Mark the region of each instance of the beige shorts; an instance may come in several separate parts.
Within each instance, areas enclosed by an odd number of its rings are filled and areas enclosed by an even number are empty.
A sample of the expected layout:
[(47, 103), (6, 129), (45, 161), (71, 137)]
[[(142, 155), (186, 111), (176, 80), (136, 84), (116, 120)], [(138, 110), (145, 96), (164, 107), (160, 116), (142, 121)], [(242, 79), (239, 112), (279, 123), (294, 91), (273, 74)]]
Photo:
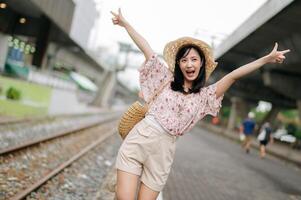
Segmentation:
[(173, 161), (175, 152), (176, 142), (177, 137), (171, 135), (163, 130), (155, 126), (147, 120), (143, 119), (132, 129), (123, 142), (119, 150), (117, 157), (116, 164), (116, 168), (120, 170), (128, 172), (136, 175), (141, 176), (141, 180), (144, 184), (150, 188), (155, 191), (161, 191), (166, 183)]

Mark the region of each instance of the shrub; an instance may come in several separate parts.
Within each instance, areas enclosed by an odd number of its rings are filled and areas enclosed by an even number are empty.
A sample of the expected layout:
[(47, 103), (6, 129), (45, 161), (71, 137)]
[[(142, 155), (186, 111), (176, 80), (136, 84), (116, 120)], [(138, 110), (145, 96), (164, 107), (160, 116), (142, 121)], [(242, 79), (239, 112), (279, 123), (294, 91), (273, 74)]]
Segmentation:
[(19, 100), (21, 98), (21, 94), (20, 90), (17, 89), (13, 87), (11, 87), (6, 91), (6, 95), (7, 99), (15, 100)]

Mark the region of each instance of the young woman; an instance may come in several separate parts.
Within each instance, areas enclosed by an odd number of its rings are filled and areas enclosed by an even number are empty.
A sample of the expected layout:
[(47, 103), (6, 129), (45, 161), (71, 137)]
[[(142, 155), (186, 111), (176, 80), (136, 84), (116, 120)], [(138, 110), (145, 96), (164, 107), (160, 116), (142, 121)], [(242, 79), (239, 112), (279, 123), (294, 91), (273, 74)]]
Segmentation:
[[(264, 158), (266, 154), (266, 147), (268, 144), (269, 143), (273, 143), (272, 129), (270, 124), (271, 123), (268, 122), (264, 123), (260, 130), (260, 134), (259, 134), (257, 139), (259, 140), (260, 146), (260, 158)], [(263, 134), (262, 135), (262, 136), (259, 135)]]
[(215, 84), (205, 87), (205, 83), (216, 66), (211, 49), (207, 44), (200, 40), (188, 37), (181, 38), (170, 42), (165, 46), (163, 55), (168, 67), (158, 57), (154, 52), (148, 43), (125, 19), (119, 8), (118, 13), (111, 12), (113, 16), (113, 24), (123, 27), (138, 47), (144, 54), (146, 61), (139, 70), (140, 74), (140, 85), (144, 100), (148, 102), (154, 94), (158, 93), (157, 97), (153, 100), (150, 106), (145, 118), (141, 121), (132, 129), (123, 142), (119, 150), (116, 162), (117, 174), (117, 181), (116, 196), (118, 200), (135, 199), (136, 195), (139, 178), (141, 182), (138, 193), (138, 199), (149, 200), (155, 200), (166, 183), (174, 157), (176, 140), (180, 136), (187, 132), (201, 119), (208, 114), (216, 116), (221, 106), (221, 102), (224, 94), (235, 81), (268, 63), (282, 63), (285, 58), (284, 54), (290, 50), (277, 51), (277, 42), (271, 53), (259, 59), (238, 68), (225, 76)]

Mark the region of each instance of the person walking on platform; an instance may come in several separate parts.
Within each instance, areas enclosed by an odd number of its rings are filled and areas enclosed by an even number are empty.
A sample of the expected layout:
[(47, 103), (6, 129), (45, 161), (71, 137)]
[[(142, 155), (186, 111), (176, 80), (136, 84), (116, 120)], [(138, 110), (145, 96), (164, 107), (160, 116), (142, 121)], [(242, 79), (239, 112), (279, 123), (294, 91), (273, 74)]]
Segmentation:
[(273, 143), (273, 138), (271, 132), (272, 134), (272, 129), (269, 122), (266, 122), (261, 128), (259, 134), (257, 138), (260, 143), (260, 157), (263, 158), (265, 157), (266, 153), (266, 147), (269, 142), (272, 143)]
[(249, 112), (248, 115), (248, 116), (243, 122), (240, 129), (244, 135), (245, 136), (243, 141), (242, 142), (242, 146), (245, 150), (247, 154), (248, 153), (250, 152), (250, 148), (252, 140), (252, 135), (254, 134), (255, 126), (256, 124), (254, 119), (255, 115), (253, 112)]
[[(165, 46), (163, 54), (165, 62), (161, 60), (148, 43), (131, 25), (124, 17), (119, 9), (117, 13), (111, 11), (113, 24), (124, 28), (135, 43), (144, 55), (145, 61), (139, 69), (140, 77), (140, 85), (143, 98), (147, 102), (151, 99), (153, 95), (160, 91), (149, 107), (148, 111), (144, 119), (137, 123), (124, 140), (118, 152), (116, 160), (117, 175), (116, 196), (117, 200), (134, 199), (138, 193), (138, 199), (149, 200), (155, 200), (166, 183), (173, 162), (177, 138), (190, 131), (196, 124), (200, 120), (206, 115), (211, 115), (216, 116), (221, 108), (221, 103), (224, 94), (236, 80), (258, 69), (268, 63), (282, 63), (285, 58), (284, 54), (290, 50), (280, 51), (277, 50), (277, 43), (270, 53), (254, 61), (243, 66), (239, 67), (212, 85), (206, 86), (207, 81), (217, 64), (214, 60), (212, 50), (209, 45), (199, 39), (188, 37), (183, 37), (170, 42)], [(140, 180), (140, 187), (137, 186)]]

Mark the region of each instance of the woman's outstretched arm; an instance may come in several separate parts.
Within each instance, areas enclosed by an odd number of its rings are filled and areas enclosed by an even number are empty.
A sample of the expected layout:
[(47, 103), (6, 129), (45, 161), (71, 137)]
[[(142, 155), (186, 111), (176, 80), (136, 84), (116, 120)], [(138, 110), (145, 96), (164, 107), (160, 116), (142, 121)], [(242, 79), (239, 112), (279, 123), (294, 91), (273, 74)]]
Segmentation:
[(244, 65), (236, 69), (229, 73), (217, 82), (217, 87), (216, 96), (219, 97), (225, 93), (235, 81), (244, 76), (258, 69), (264, 65), (268, 63), (281, 63), (283, 62), (285, 58), (284, 54), (288, 53), (290, 51), (289, 49), (281, 51), (277, 51), (278, 45), (276, 42), (275, 45), (273, 49), (269, 54), (254, 61)]
[(111, 13), (114, 17), (112, 19), (114, 25), (118, 25), (125, 28), (129, 35), (132, 39), (134, 42), (143, 53), (146, 59), (148, 60), (154, 53), (152, 49), (148, 43), (133, 27), (126, 21), (121, 12), (121, 11), (120, 7), (118, 10), (118, 14), (111, 11)]

